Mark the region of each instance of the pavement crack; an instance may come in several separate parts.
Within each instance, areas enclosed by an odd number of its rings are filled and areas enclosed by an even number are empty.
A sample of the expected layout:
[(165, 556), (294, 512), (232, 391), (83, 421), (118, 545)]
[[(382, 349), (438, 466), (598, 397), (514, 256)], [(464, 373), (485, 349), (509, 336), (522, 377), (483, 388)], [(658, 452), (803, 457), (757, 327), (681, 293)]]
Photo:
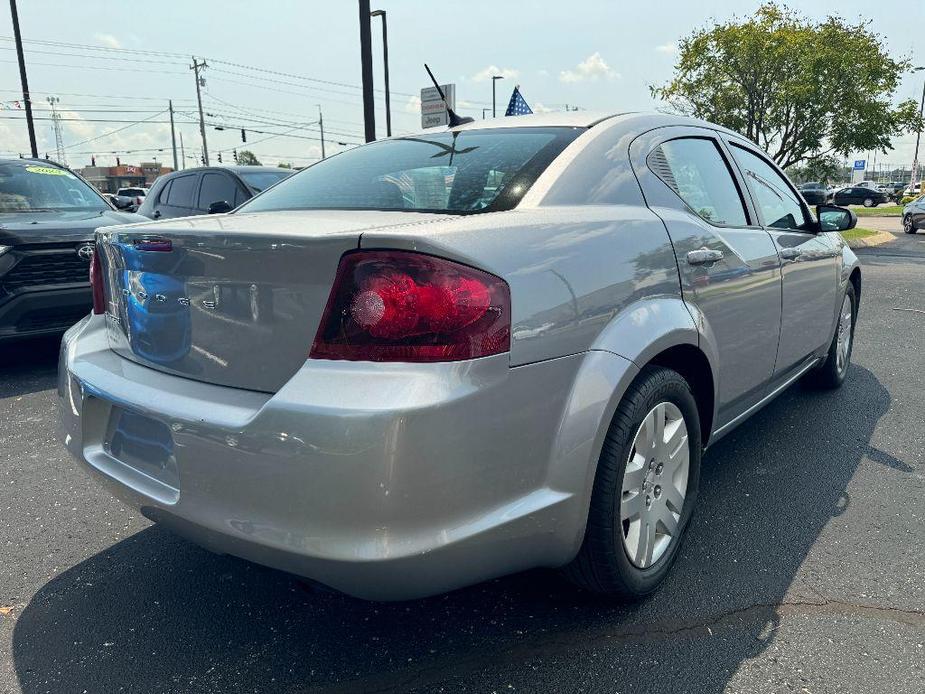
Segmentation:
[(718, 630), (751, 622), (756, 623), (755, 640), (765, 643), (781, 625), (779, 619), (789, 616), (818, 616), (857, 617), (895, 622), (914, 627), (925, 628), (925, 611), (862, 604), (829, 599), (821, 595), (819, 601), (801, 600), (754, 604), (728, 611), (711, 617), (688, 621), (665, 621), (618, 630), (600, 629), (595, 634), (579, 628), (564, 631), (538, 639), (527, 639), (500, 647), (487, 659), (485, 653), (473, 651), (460, 654), (448, 654), (412, 667), (311, 688), (311, 692), (362, 692), (372, 694), (377, 692), (402, 691), (429, 686), (484, 670), (489, 663), (495, 667), (512, 665), (577, 648), (588, 649), (605, 642), (611, 643), (635, 640), (657, 640), (700, 633), (701, 637), (713, 638)]

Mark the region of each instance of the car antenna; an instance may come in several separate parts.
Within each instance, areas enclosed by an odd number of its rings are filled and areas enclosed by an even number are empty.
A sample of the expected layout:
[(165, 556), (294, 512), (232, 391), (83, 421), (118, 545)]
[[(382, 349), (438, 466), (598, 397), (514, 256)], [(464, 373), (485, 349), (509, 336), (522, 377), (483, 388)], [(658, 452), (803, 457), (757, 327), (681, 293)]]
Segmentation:
[(438, 92), (444, 104), (448, 117), (448, 123), (451, 128), (463, 124), (474, 122), (474, 118), (470, 117), (461, 117), (451, 108), (447, 102), (445, 94), (439, 85), (428, 65), (425, 62), (424, 67)]

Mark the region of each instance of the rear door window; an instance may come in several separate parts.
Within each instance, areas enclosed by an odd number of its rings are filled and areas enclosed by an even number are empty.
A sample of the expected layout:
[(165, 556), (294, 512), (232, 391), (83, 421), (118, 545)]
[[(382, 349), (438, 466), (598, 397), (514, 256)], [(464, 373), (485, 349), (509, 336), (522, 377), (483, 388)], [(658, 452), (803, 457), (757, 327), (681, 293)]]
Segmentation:
[(221, 173), (205, 173), (202, 178), (197, 206), (199, 210), (207, 211), (212, 203), (223, 201), (233, 206), (235, 197), (236, 184), (228, 175)]
[(699, 216), (712, 224), (728, 226), (747, 226), (748, 221), (741, 195), (724, 158), (714, 140), (703, 138), (682, 138), (664, 142), (650, 154), (648, 162), (651, 169)]
[(168, 204), (171, 206), (188, 208), (192, 207), (193, 194), (195, 189), (198, 176), (194, 174), (177, 177), (172, 180), (170, 190), (168, 194)]

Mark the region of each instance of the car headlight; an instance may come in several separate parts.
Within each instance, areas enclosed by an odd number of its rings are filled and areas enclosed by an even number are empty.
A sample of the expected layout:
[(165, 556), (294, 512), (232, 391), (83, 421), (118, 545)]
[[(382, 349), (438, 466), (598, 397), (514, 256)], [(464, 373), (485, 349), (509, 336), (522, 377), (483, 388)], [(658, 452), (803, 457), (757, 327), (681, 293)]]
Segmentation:
[(0, 255), (2, 255), (13, 247), (10, 246), (0, 245)]

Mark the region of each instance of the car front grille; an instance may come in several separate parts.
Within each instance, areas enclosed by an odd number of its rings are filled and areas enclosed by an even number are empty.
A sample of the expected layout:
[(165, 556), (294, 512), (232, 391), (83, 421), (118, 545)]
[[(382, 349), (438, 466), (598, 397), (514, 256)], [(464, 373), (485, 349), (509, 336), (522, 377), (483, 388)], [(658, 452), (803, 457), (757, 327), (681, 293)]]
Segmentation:
[(74, 246), (68, 248), (52, 251), (28, 251), (23, 253), (18, 263), (4, 276), (0, 277), (0, 283), (8, 293), (24, 287), (81, 283), (89, 283), (89, 262), (76, 254)]

